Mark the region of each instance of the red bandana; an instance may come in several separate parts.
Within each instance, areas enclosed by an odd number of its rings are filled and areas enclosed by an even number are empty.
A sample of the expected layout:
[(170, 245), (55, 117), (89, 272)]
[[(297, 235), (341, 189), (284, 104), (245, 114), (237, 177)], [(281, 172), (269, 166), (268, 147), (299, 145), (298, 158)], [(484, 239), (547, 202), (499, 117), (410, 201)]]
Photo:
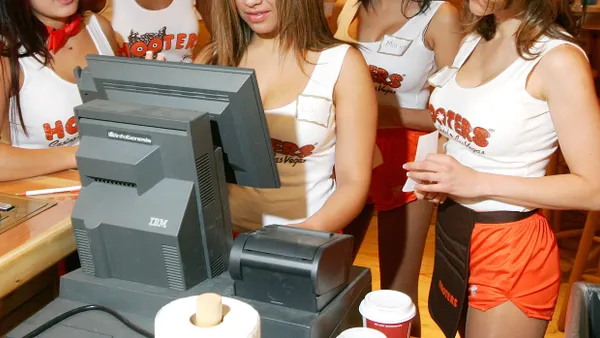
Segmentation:
[(78, 13), (71, 17), (65, 26), (59, 29), (55, 29), (51, 27), (46, 26), (49, 35), (47, 45), (48, 49), (55, 54), (58, 50), (64, 46), (68, 38), (75, 35), (80, 31), (82, 18), (80, 14)]

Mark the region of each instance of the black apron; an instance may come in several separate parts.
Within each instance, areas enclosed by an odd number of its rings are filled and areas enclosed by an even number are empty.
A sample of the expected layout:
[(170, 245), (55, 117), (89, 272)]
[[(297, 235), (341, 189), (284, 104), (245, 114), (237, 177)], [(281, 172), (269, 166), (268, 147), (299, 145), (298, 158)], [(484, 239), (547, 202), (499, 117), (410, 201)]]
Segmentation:
[(454, 338), (464, 317), (468, 306), (467, 298), (469, 271), (471, 236), (476, 223), (498, 224), (514, 222), (525, 219), (535, 214), (539, 210), (534, 210), (527, 212), (499, 211), (489, 212), (476, 212), (449, 199), (438, 206), (438, 213), (436, 227), (436, 234), (434, 268), (428, 303), (430, 315), (441, 329), (447, 338)]

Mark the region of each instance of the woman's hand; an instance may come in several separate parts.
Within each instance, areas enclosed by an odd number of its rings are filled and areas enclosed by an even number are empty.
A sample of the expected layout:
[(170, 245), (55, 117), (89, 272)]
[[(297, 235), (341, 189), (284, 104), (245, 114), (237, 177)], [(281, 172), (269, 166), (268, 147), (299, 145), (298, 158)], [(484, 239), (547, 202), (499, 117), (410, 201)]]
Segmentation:
[[(412, 193), (420, 200), (426, 200), (436, 204), (440, 204), (444, 202), (448, 196), (446, 193), (434, 192), (425, 192), (416, 190)], [(404, 193), (402, 190), (404, 185), (400, 185), (391, 189), (391, 190), (394, 195), (400, 195)], [(431, 184), (431, 182), (423, 181), (421, 184)]]
[[(436, 192), (435, 193), (429, 192), (424, 192), (416, 190), (415, 191), (414, 193), (418, 200), (426, 200), (431, 202), (435, 204), (443, 204), (447, 198), (448, 194), (444, 193)], [(424, 183), (427, 184), (429, 183)]]
[(408, 177), (421, 182), (415, 186), (418, 198), (440, 201), (445, 196), (438, 194), (452, 195), (467, 198), (478, 198), (484, 196), (485, 186), (480, 173), (470, 168), (464, 166), (457, 161), (452, 156), (441, 154), (429, 154), (424, 161), (407, 163), (403, 167), (408, 171), (407, 175)]
[[(153, 60), (154, 58), (154, 53), (151, 51), (147, 51), (145, 57), (146, 60)], [(166, 61), (166, 59), (164, 55), (160, 53), (159, 52), (156, 56), (156, 60), (161, 61)]]
[[(449, 194), (438, 192), (427, 192), (416, 190), (412, 193), (417, 197), (418, 200), (426, 200), (431, 202), (435, 204), (443, 204), (446, 199), (448, 195)], [(399, 192), (401, 192), (402, 187), (397, 187), (399, 188), (394, 188), (394, 193)], [(421, 184), (431, 184), (431, 182), (423, 181), (421, 181)]]

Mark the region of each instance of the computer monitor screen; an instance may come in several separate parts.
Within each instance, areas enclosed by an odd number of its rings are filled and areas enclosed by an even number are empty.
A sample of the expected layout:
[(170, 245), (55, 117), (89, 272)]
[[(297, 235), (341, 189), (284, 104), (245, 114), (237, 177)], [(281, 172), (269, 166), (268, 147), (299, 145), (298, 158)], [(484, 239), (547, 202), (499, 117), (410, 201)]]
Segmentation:
[(205, 112), (211, 115), (214, 144), (223, 148), (227, 182), (257, 188), (278, 188), (280, 184), (271, 145), (254, 70), (249, 69), (122, 58), (110, 56), (91, 55), (87, 57), (89, 77), (77, 76), (79, 89), (84, 102), (99, 99)]
[(167, 63), (159, 61), (90, 56), (88, 69), (75, 71), (84, 103), (75, 109), (81, 139), (76, 158), (83, 186), (71, 218), (83, 271), (98, 277), (113, 278), (181, 290), (185, 290), (226, 271), (232, 235), (228, 208), (226, 182), (269, 188), (279, 188), (279, 181), (254, 72), (235, 68)]

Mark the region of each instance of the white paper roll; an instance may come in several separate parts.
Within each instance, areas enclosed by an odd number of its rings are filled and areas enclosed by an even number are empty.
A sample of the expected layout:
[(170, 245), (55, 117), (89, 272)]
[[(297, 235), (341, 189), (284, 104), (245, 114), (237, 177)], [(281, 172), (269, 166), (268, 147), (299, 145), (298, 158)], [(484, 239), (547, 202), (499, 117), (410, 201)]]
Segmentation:
[(260, 318), (258, 312), (251, 306), (245, 303), (235, 299), (224, 297), (222, 299), (224, 317), (222, 321), (219, 325), (206, 328), (198, 327), (193, 324), (192, 319), (195, 315), (197, 307), (197, 296), (193, 296), (175, 300), (160, 309), (155, 318), (155, 338), (196, 338), (200, 337), (205, 338), (260, 338)]

